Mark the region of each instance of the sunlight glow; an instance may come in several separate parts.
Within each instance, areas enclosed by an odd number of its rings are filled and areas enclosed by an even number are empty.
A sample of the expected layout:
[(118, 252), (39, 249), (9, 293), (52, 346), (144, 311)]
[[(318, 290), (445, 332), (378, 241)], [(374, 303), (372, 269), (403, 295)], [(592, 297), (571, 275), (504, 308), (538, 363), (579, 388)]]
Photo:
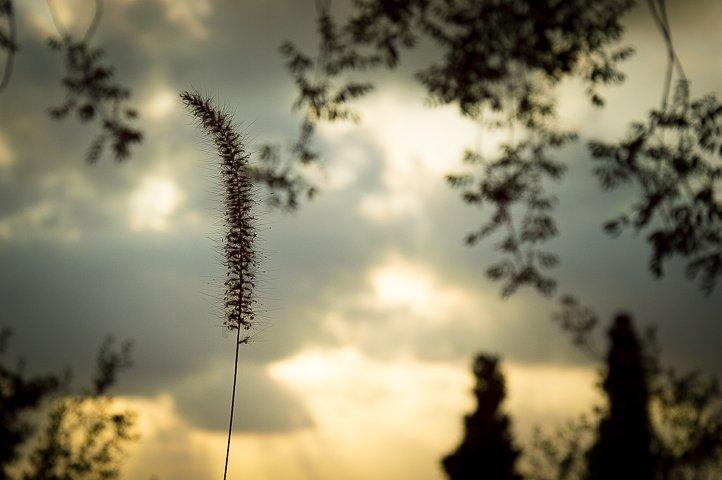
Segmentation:
[(129, 203), (130, 211), (130, 224), (132, 229), (136, 231), (142, 231), (146, 230), (161, 231), (167, 230), (170, 225), (170, 219), (176, 211), (183, 199), (183, 194), (177, 185), (171, 179), (160, 177), (150, 177), (143, 180), (139, 188), (131, 195)]
[(432, 293), (432, 280), (430, 274), (421, 268), (398, 259), (395, 259), (388, 263), (376, 268), (371, 274), (371, 282), (376, 296), (383, 302), (391, 306), (403, 306), (413, 309), (421, 310), (429, 305)]
[(446, 285), (427, 266), (411, 262), (398, 255), (391, 255), (385, 262), (371, 269), (369, 279), (376, 302), (383, 308), (404, 308), (416, 315), (440, 318), (440, 310), (455, 311), (468, 305), (469, 298), (464, 292), (450, 285)]
[(380, 91), (359, 102), (358, 109), (362, 119), (359, 125), (344, 123), (319, 125), (320, 134), (332, 140), (340, 140), (353, 131), (367, 138), (382, 154), (382, 190), (365, 194), (359, 205), (361, 213), (369, 219), (379, 222), (384, 222), (407, 216), (422, 217), (426, 203), (433, 200), (433, 194), (445, 189), (444, 175), (459, 171), (463, 168), (461, 161), (465, 149), (478, 149), (489, 156), (507, 136), (505, 132), (481, 130), (478, 123), (461, 116), (454, 106), (432, 107), (424, 106), (420, 99), (424, 95), (419, 88), (412, 88), (400, 91), (396, 88), (388, 88)]
[[(475, 408), (470, 392), (473, 380), (467, 365), (456, 362), (431, 362), (408, 357), (378, 359), (367, 356), (352, 346), (333, 349), (310, 349), (271, 365), (270, 374), (296, 392), (306, 401), (318, 430), (317, 436), (333, 440), (322, 458), (312, 460), (346, 478), (430, 479), (444, 477), (439, 468), (439, 459), (454, 447), (461, 434), (462, 416)], [(589, 408), (589, 401), (597, 399), (593, 386), (596, 379), (594, 369), (572, 368), (560, 366), (511, 364), (506, 366), (509, 396), (505, 409), (513, 416), (513, 426), (521, 442), (527, 441), (536, 423), (542, 418), (552, 426), (556, 420), (570, 419)], [(316, 478), (335, 478), (332, 474)]]
[(0, 133), (0, 168), (8, 167), (13, 164), (15, 160), (15, 156), (14, 152), (11, 148), (4, 135)]
[[(406, 356), (384, 359), (369, 357), (351, 345), (331, 349), (310, 348), (268, 366), (271, 376), (299, 395), (312, 414), (315, 427), (279, 433), (236, 433), (232, 447), (231, 470), (232, 477), (334, 480), (340, 478), (355, 480), (378, 478), (393, 480), (442, 479), (438, 460), (456, 445), (462, 433), (462, 417), (475, 407), (471, 391), (473, 379), (466, 363), (425, 361)], [(149, 472), (162, 478), (185, 480), (214, 477), (222, 470), (225, 432), (198, 429), (187, 424), (171, 395), (163, 394), (155, 397), (120, 397), (115, 404), (136, 411), (139, 442), (133, 445), (124, 478), (147, 477)], [(528, 441), (533, 427), (541, 418), (549, 427), (555, 420), (568, 419), (589, 408), (589, 402), (596, 399), (593, 385), (596, 375), (592, 368), (515, 364), (505, 364), (509, 396), (504, 408), (513, 417), (513, 427), (520, 443)]]
[(168, 20), (186, 29), (190, 34), (199, 39), (205, 39), (208, 35), (208, 30), (203, 20), (211, 14), (212, 10), (211, 2), (208, 0), (160, 0), (166, 10), (166, 15)]
[(178, 102), (177, 96), (175, 92), (168, 88), (161, 88), (153, 93), (147, 101), (145, 105), (144, 116), (157, 121), (165, 118), (177, 110)]

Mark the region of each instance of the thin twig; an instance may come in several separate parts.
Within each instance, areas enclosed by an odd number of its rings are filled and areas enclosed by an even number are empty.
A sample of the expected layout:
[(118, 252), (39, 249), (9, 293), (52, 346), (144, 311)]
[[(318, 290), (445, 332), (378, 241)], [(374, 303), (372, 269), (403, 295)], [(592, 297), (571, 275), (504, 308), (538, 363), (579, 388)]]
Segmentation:
[[(82, 36), (82, 43), (89, 43), (96, 32), (103, 14), (103, 0), (95, 0), (94, 4), (95, 6), (93, 17), (89, 26), (85, 33)], [(65, 28), (55, 7), (54, 0), (46, 0), (53, 24), (61, 37), (65, 38), (70, 37), (70, 32)]]
[(8, 22), (9, 44), (2, 78), (0, 81), (0, 93), (4, 91), (7, 87), (11, 78), (13, 69), (15, 53), (17, 49), (17, 27), (12, 3), (9, 3), (9, 10), (7, 16)]
[(53, 0), (46, 0), (47, 5), (50, 13), (51, 19), (56, 29), (61, 37), (67, 37), (69, 36), (67, 31), (60, 20), (60, 18), (54, 4)]
[(98, 27), (103, 14), (103, 0), (95, 0), (95, 8), (93, 18), (90, 25), (89, 25), (88, 29), (83, 37), (83, 43), (87, 43), (91, 40), (95, 33)]
[(665, 112), (667, 107), (671, 90), (672, 77), (675, 69), (682, 80), (687, 80), (683, 67), (674, 47), (666, 5), (666, 0), (646, 0), (652, 15), (653, 19), (663, 37), (667, 50), (667, 65), (663, 90), (661, 111)]

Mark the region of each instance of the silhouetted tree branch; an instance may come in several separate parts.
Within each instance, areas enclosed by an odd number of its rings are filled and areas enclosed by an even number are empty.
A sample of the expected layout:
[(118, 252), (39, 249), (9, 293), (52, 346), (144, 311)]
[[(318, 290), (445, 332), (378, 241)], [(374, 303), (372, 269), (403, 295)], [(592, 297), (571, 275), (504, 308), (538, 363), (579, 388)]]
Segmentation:
[(631, 54), (631, 48), (611, 49), (623, 32), (620, 19), (635, 3), (629, 0), (554, 2), (532, 2), (517, 0), (511, 2), (419, 0), (391, 1), (367, 0), (355, 2), (351, 15), (340, 24), (331, 14), (329, 1), (317, 2), (319, 47), (316, 61), (287, 41), (280, 49), (299, 92), (294, 107), (304, 113), (298, 150), (302, 162), (316, 161), (319, 155), (307, 148), (316, 123), (359, 119), (348, 103), (372, 91), (373, 84), (357, 80), (358, 73), (375, 68), (396, 68), (403, 52), (414, 47), (423, 39), (432, 40), (441, 50), (441, 59), (418, 71), (416, 77), (425, 88), (432, 104), (456, 104), (464, 116), (480, 122), (485, 115), (495, 117), (483, 126), (508, 130), (513, 138), (501, 146), (498, 158), (487, 160), (472, 150), (465, 155), (466, 164), (480, 170), (478, 180), (470, 173), (448, 176), (451, 186), (462, 189), (464, 201), (477, 205), (488, 204), (493, 208), (488, 222), (466, 238), (470, 245), (498, 230), (506, 232), (497, 247), (506, 258), (487, 269), (490, 278), (503, 282), (502, 295), (509, 296), (523, 285), (531, 285), (544, 295), (551, 295), (557, 282), (544, 271), (558, 264), (558, 256), (539, 247), (558, 234), (552, 212), (556, 199), (545, 191), (546, 179), (561, 180), (566, 166), (550, 156), (575, 139), (577, 134), (555, 128), (556, 86), (565, 77), (578, 77), (588, 85), (587, 92), (595, 105), (604, 103), (596, 86), (621, 82), (624, 77), (616, 65)]
[(0, 76), (0, 94), (6, 89), (12, 75), (15, 54), (19, 48), (17, 42), (17, 30), (14, 6), (12, 0), (0, 0), (0, 20), (5, 19), (7, 27), (0, 25), (0, 52), (5, 51), (5, 63), (1, 78)]
[[(562, 180), (566, 165), (550, 157), (576, 138), (575, 132), (565, 132), (555, 128), (556, 88), (564, 78), (578, 78), (587, 85), (586, 93), (596, 107), (605, 104), (597, 87), (621, 83), (625, 77), (617, 66), (634, 52), (630, 47), (614, 47), (624, 33), (621, 19), (638, 2), (630, 0), (548, 2), (465, 0), (358, 0), (345, 20), (332, 16), (330, 0), (316, 1), (319, 48), (315, 59), (287, 41), (280, 48), (299, 92), (293, 108), (302, 112), (301, 134), (292, 151), (298, 158), (297, 167), (317, 161), (320, 155), (309, 146), (318, 122), (359, 121), (350, 102), (369, 93), (374, 85), (358, 78), (370, 69), (395, 68), (404, 52), (429, 39), (442, 51), (440, 57), (415, 75), (427, 91), (431, 104), (457, 104), (462, 115), (480, 122), (491, 116), (484, 127), (509, 130), (512, 140), (502, 143), (497, 158), (485, 159), (473, 150), (465, 153), (466, 164), (480, 172), (451, 175), (447, 178), (468, 203), (492, 206), (488, 221), (466, 239), (470, 245), (500, 229), (506, 233), (497, 247), (505, 258), (488, 269), (489, 278), (503, 282), (502, 295), (508, 296), (524, 285), (534, 286), (541, 294), (551, 295), (557, 282), (545, 271), (560, 262), (558, 256), (539, 247), (558, 233), (553, 216), (554, 197), (545, 192), (547, 179)], [(616, 232), (628, 225), (651, 230), (648, 240), (653, 250), (650, 268), (655, 275), (662, 276), (664, 262), (675, 255), (688, 259), (687, 275), (700, 278), (701, 290), (710, 294), (722, 272), (721, 230), (722, 202), (717, 196), (722, 171), (716, 159), (722, 154), (720, 138), (720, 104), (714, 95), (690, 101), (686, 75), (674, 47), (665, 0), (647, 0), (651, 16), (662, 34), (668, 58), (661, 109), (651, 111), (649, 124), (635, 123), (630, 138), (617, 145), (591, 141), (590, 149), (599, 163), (596, 172), (606, 190), (629, 181), (640, 185), (640, 200), (633, 205), (632, 212), (607, 223), (606, 230)], [(303, 176), (299, 175), (268, 186), (272, 189), (300, 190)], [(673, 76), (679, 77), (676, 96), (669, 102)]]
[[(63, 56), (66, 73), (62, 81), (67, 91), (66, 98), (62, 104), (49, 110), (52, 119), (62, 120), (73, 112), (81, 123), (87, 123), (95, 121), (99, 124), (101, 131), (91, 143), (86, 155), (86, 160), (90, 163), (97, 162), (106, 148), (110, 147), (116, 160), (121, 161), (129, 158), (131, 145), (142, 142), (142, 132), (131, 125), (137, 119), (137, 111), (125, 105), (131, 94), (130, 90), (113, 81), (114, 68), (101, 63), (104, 52), (100, 49), (90, 47), (87, 40), (76, 41), (69, 35), (63, 35), (58, 39), (49, 39), (49, 47)], [(92, 25), (84, 37), (88, 37), (94, 27)]]

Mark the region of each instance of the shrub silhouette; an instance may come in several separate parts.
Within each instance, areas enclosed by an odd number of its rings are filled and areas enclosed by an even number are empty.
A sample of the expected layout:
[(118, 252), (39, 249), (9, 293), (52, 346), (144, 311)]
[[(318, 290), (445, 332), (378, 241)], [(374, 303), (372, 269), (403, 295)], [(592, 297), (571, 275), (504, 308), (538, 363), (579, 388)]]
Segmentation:
[(473, 372), (476, 378), (476, 383), (473, 392), (477, 402), (476, 411), (464, 417), (464, 438), (456, 450), (442, 460), (443, 468), (451, 480), (468, 480), (482, 478), (488, 478), (498, 480), (520, 480), (515, 465), (520, 452), (514, 447), (510, 427), (510, 418), (499, 410), (506, 394), (504, 377), (498, 368), (498, 358), (482, 354), (476, 357), (473, 366)]
[[(33, 424), (27, 420), (27, 413), (36, 411), (47, 397), (57, 390), (60, 384), (60, 378), (54, 375), (31, 377), (24, 372), (21, 365), (15, 369), (0, 362), (0, 472), (3, 478), (7, 478), (9, 474), (8, 467), (17, 460), (20, 447), (26, 443), (33, 433)], [(0, 333), (0, 355), (5, 354), (12, 333), (4, 328)]]
[[(69, 391), (70, 374), (53, 374), (36, 377), (29, 377), (21, 367), (10, 368), (0, 362), (0, 478), (12, 480), (96, 480), (101, 478), (111, 480), (119, 478), (121, 465), (128, 444), (135, 439), (133, 412), (116, 408), (108, 394), (120, 371), (130, 366), (130, 346), (127, 342), (118, 348), (110, 337), (100, 347), (97, 359), (96, 372), (88, 390), (76, 392)], [(4, 329), (0, 335), (0, 354), (4, 353), (11, 333)]]

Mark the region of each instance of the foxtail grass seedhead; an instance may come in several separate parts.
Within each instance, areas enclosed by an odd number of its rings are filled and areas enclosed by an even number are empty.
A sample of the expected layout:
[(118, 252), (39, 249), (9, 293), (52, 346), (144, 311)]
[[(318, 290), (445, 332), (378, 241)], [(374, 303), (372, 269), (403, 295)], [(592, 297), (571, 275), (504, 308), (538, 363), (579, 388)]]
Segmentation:
[[(179, 97), (203, 130), (211, 137), (220, 159), (220, 175), (224, 192), (223, 208), (225, 217), (224, 250), (227, 273), (225, 284), (224, 306), (225, 314), (224, 324), (229, 330), (240, 329), (249, 330), (254, 323), (256, 299), (254, 293), (256, 280), (257, 258), (255, 249), (256, 231), (253, 213), (253, 186), (248, 170), (249, 155), (245, 149), (241, 135), (236, 132), (231, 116), (214, 105), (211, 100), (203, 97), (199, 93), (185, 91)], [(249, 339), (239, 337), (242, 344)]]

